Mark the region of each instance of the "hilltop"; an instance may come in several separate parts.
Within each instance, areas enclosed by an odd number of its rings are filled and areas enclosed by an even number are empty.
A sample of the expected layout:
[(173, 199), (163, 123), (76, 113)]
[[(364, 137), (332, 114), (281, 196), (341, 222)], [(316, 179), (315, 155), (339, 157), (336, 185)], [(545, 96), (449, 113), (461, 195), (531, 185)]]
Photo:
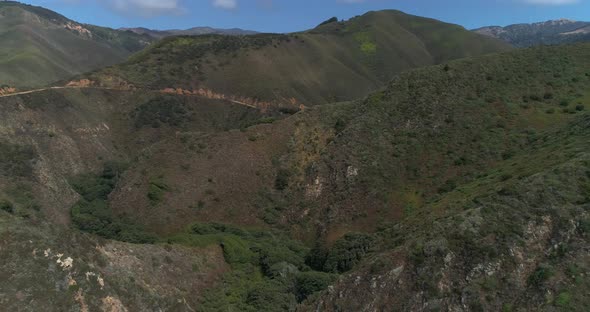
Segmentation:
[(476, 29), (472, 31), (480, 34), (495, 38), (500, 39), (518, 47), (526, 47), (538, 45), (546, 45), (563, 44), (590, 41), (590, 22), (583, 22), (564, 19), (528, 24), (516, 24), (503, 27), (499, 26), (489, 26)]
[(150, 37), (91, 25), (80, 24), (52, 11), (43, 8), (12, 1), (1, 1), (0, 6), (0, 39), (2, 43), (0, 47), (0, 86), (21, 87), (33, 87), (45, 85), (60, 80), (65, 79), (73, 75), (121, 62), (133, 53), (145, 48), (154, 40)]
[(126, 84), (141, 88), (156, 89), (172, 88), (193, 91), (201, 89), (230, 96), (237, 96), (263, 102), (304, 104), (308, 106), (358, 98), (382, 86), (398, 73), (417, 67), (442, 63), (453, 59), (509, 50), (509, 45), (468, 31), (459, 26), (391, 10), (372, 12), (342, 22), (332, 19), (311, 30), (292, 34), (262, 34), (235, 37), (214, 35), (191, 37), (186, 36), (167, 38), (130, 58), (127, 62), (83, 76), (98, 85)]
[(130, 31), (142, 35), (148, 35), (154, 38), (159, 39), (172, 36), (185, 36), (204, 35), (208, 34), (231, 35), (250, 35), (255, 34), (258, 32), (236, 28), (228, 29), (221, 29), (209, 27), (195, 27), (188, 29), (181, 29), (159, 30), (151, 29), (140, 27), (134, 28), (121, 28), (118, 30), (126, 31)]

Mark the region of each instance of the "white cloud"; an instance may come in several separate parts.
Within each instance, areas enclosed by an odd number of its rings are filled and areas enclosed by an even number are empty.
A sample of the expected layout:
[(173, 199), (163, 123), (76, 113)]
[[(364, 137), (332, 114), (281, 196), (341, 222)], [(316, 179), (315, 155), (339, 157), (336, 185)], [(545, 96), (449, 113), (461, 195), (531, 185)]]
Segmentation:
[(54, 0), (52, 1), (73, 5), (83, 5), (92, 2), (102, 5), (110, 9), (123, 14), (130, 15), (152, 16), (181, 14), (186, 11), (182, 5), (183, 0)]
[(233, 10), (237, 8), (238, 6), (237, 0), (213, 0), (213, 6), (217, 7), (218, 8), (229, 10)]
[(145, 15), (154, 15), (177, 14), (181, 12), (182, 8), (178, 0), (108, 0), (107, 3), (113, 8), (118, 11), (126, 13)]
[(578, 3), (581, 1), (577, 0), (524, 0), (525, 3), (536, 5), (565, 5)]

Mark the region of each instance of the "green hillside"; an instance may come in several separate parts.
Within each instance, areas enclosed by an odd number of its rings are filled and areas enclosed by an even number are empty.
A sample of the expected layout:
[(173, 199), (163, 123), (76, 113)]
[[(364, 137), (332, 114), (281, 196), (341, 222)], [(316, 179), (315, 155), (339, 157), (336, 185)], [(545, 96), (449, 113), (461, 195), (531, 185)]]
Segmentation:
[[(431, 304), (447, 311), (461, 301), (471, 310), (577, 310), (588, 305), (588, 225), (590, 124), (587, 111), (590, 98), (590, 45), (536, 48), (457, 61), (407, 72), (396, 77), (386, 88), (360, 101), (319, 106), (272, 125), (250, 128), (243, 132), (213, 134), (209, 137), (192, 138), (180, 145), (170, 139), (156, 144), (163, 152), (135, 164), (136, 169), (127, 173), (109, 200), (114, 210), (136, 216), (148, 228), (166, 234), (190, 224), (190, 220), (282, 229), (312, 245), (303, 268), (294, 256), (290, 265), (311, 274), (349, 272), (331, 289), (308, 300), (302, 310), (354, 311), (400, 306), (402, 310), (420, 310)], [(261, 258), (260, 263), (265, 280), (243, 268), (227, 276), (223, 287), (205, 296), (206, 307), (242, 310), (289, 305), (302, 278), (294, 275), (281, 279), (267, 272)], [(167, 186), (160, 200), (153, 202), (148, 194), (163, 180)], [(329, 277), (315, 276), (310, 283), (320, 289), (330, 283)], [(200, 236), (172, 240), (190, 244), (208, 239)], [(196, 154), (189, 149), (191, 142), (202, 144), (205, 149)], [(244, 280), (255, 280), (255, 285), (244, 284)], [(178, 192), (186, 187), (194, 192)], [(268, 264), (279, 265), (282, 258)], [(263, 294), (252, 300), (251, 294)]]
[(0, 6), (0, 71), (0, 85), (6, 85), (14, 87), (34, 87), (48, 84), (84, 72), (123, 61), (131, 54), (144, 48), (152, 39), (129, 32), (124, 32), (96, 26), (79, 24), (49, 10), (39, 7), (32, 6), (10, 1), (1, 1)]
[[(402, 310), (452, 310), (458, 307), (476, 311), (582, 311), (589, 303), (588, 243), (590, 108), (590, 44), (533, 48), (456, 60), (403, 72), (379, 90), (359, 100), (314, 106), (301, 112), (260, 110), (230, 101), (185, 94), (164, 94), (139, 90), (64, 89), (0, 98), (0, 246), (7, 249), (0, 270), (5, 282), (17, 277), (27, 290), (21, 293), (9, 283), (0, 283), (0, 293), (15, 294), (2, 303), (9, 308), (54, 303), (67, 308), (80, 306), (80, 293), (93, 308), (107, 299), (130, 310), (166, 309), (217, 311), (300, 310), (353, 311), (398, 307)], [(15, 254), (27, 258), (17, 272), (46, 272), (47, 257), (33, 251), (48, 248), (74, 257), (75, 271), (57, 270), (40, 280), (15, 273)], [(327, 24), (300, 36), (330, 36), (342, 25)], [(108, 275), (104, 292), (82, 274), (87, 271)], [(62, 287), (30, 302), (27, 295), (41, 291), (54, 281)], [(124, 267), (138, 271), (136, 280), (112, 272), (125, 272)], [(161, 278), (166, 288), (153, 293), (154, 278)], [(174, 282), (156, 273), (173, 271)], [(78, 286), (66, 286), (68, 273)]]
[(194, 89), (205, 88), (223, 94), (246, 97), (265, 101), (288, 102), (292, 99), (307, 106), (357, 98), (383, 85), (398, 73), (412, 68), (441, 63), (452, 59), (508, 50), (507, 44), (468, 31), (459, 26), (405, 14), (398, 11), (379, 11), (368, 13), (345, 22), (330, 22), (309, 31), (282, 35), (274, 34), (262, 34), (238, 37), (212, 35), (168, 38), (135, 55), (123, 64), (102, 70), (88, 76), (99, 84), (108, 85), (112, 77), (118, 77), (140, 87), (153, 89), (172, 88)]

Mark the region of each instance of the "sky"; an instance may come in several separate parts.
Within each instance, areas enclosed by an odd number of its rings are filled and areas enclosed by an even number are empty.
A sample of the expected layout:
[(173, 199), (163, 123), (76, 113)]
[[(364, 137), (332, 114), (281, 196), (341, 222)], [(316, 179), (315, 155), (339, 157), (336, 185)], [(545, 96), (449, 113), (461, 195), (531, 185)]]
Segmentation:
[(590, 21), (590, 0), (22, 0), (22, 2), (45, 7), (58, 12), (75, 21), (114, 28), (125, 27), (145, 27), (155, 29), (183, 29), (199, 26), (209, 26), (219, 28), (239, 28), (264, 32), (291, 32), (309, 29), (329, 18), (335, 16), (343, 20), (372, 10), (397, 9), (410, 14), (434, 18), (447, 22), (459, 24), (469, 29), (491, 25), (505, 26), (509, 24), (534, 22), (562, 18), (585, 21)]

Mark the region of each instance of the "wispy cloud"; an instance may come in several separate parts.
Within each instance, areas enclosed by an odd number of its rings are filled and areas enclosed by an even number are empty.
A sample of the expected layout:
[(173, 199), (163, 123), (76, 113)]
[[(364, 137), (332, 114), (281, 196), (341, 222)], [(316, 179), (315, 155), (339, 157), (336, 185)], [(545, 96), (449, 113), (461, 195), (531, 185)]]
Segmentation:
[(227, 10), (232, 10), (237, 9), (238, 5), (238, 4), (237, 0), (213, 0), (213, 6), (219, 8)]
[(580, 0), (522, 0), (526, 3), (536, 5), (564, 5), (575, 4), (580, 2)]
[(183, 13), (187, 10), (182, 6), (182, 2), (187, 0), (54, 0), (54, 2), (59, 2), (70, 5), (81, 5), (88, 4), (93, 2), (106, 7), (116, 12), (127, 15), (138, 15), (148, 17), (166, 15), (175, 15)]
[(118, 11), (126, 13), (136, 13), (149, 16), (158, 15), (177, 14), (182, 12), (182, 8), (180, 4), (179, 0), (109, 0), (105, 1), (109, 6)]

